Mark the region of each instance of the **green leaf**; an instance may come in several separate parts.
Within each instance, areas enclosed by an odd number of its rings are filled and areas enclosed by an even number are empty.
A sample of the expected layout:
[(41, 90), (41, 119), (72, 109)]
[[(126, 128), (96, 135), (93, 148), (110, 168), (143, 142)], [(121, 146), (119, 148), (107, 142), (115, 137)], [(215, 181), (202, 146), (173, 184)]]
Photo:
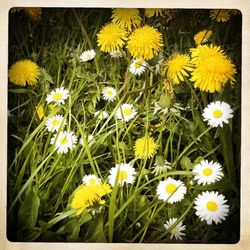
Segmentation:
[(20, 88), (18, 89), (9, 89), (8, 92), (18, 94), (23, 94), (32, 93), (36, 95), (36, 94), (32, 89)]
[[(145, 195), (141, 196), (138, 195), (128, 206), (128, 217), (132, 222), (138, 218), (141, 214), (145, 212), (146, 209), (150, 207), (150, 203), (146, 196)], [(142, 219), (145, 223), (148, 220), (151, 213), (151, 209), (148, 209), (148, 213), (147, 211), (142, 217)]]
[(91, 224), (89, 228), (88, 232), (86, 236), (86, 242), (93, 242), (106, 243), (107, 241), (107, 240), (104, 233), (103, 228), (103, 215), (99, 215)]
[(53, 79), (52, 78), (47, 72), (44, 68), (41, 69), (42, 73), (42, 79), (44, 82), (48, 81), (49, 83), (53, 83)]
[(39, 207), (40, 205), (40, 199), (37, 194), (36, 190), (33, 188), (31, 188), (29, 192), (27, 194), (24, 200), (21, 204), (20, 208), (18, 212), (18, 227), (21, 229), (32, 229), (35, 227), (37, 220)]

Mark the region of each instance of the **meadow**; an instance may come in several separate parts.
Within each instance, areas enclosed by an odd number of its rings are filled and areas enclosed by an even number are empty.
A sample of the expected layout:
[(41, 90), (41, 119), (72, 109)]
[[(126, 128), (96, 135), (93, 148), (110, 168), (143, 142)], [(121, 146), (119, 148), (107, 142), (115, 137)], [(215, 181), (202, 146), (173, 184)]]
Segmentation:
[(241, 14), (238, 10), (182, 9), (105, 9), (23, 8), (11, 8), (9, 15), (8, 114), (8, 188), (7, 228), (8, 240), (26, 242), (179, 243), (235, 243), (239, 241), (240, 229), (241, 76)]

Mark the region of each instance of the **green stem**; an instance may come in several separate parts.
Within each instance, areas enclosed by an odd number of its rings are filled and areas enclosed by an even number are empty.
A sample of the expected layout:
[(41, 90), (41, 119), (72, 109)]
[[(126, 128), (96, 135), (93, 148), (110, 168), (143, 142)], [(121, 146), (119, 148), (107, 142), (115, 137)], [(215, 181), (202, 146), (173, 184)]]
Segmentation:
[(183, 151), (176, 159), (174, 163), (171, 165), (175, 166), (177, 163), (179, 159), (181, 159), (182, 156), (193, 146), (196, 142), (197, 141), (206, 134), (212, 129), (212, 127), (208, 127), (206, 130), (197, 137), (196, 141), (192, 141)]
[[(73, 12), (75, 17), (76, 17), (77, 20), (79, 25), (84, 37), (86, 40), (88, 44), (91, 49), (94, 49), (92, 43), (84, 26), (77, 13), (75, 9), (72, 9)], [(95, 56), (94, 60), (96, 69), (99, 74), (100, 69), (99, 68), (98, 60), (97, 60)]]

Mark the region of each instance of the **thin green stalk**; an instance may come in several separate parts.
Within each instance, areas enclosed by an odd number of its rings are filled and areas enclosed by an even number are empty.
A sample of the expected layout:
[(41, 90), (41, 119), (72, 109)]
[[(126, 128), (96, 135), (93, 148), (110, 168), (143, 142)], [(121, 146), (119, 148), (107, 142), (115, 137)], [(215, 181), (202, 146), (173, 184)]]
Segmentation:
[[(83, 35), (87, 42), (90, 48), (90, 49), (94, 49), (92, 43), (84, 26), (75, 9), (72, 9), (73, 12), (75, 17), (76, 17), (77, 20)], [(99, 67), (98, 61), (96, 57), (94, 57), (95, 67), (96, 67), (96, 71), (99, 73), (100, 70)]]
[(180, 223), (190, 210), (193, 206), (194, 202), (194, 199), (190, 204), (188, 208), (186, 210), (175, 223), (162, 234), (154, 240), (154, 242), (158, 242), (164, 237), (176, 226)]
[(42, 162), (31, 175), (25, 183), (15, 198), (13, 202), (12, 202), (8, 211), (8, 215), (14, 207), (14, 206), (16, 203), (20, 198), (23, 193), (32, 181), (33, 179), (38, 173), (42, 168), (43, 166), (50, 158), (54, 152), (53, 150)]
[(179, 160), (196, 142), (197, 141), (200, 139), (212, 129), (214, 127), (209, 126), (211, 127), (209, 127), (202, 133), (197, 137), (196, 141), (192, 141), (182, 152), (176, 159), (172, 165), (175, 166)]

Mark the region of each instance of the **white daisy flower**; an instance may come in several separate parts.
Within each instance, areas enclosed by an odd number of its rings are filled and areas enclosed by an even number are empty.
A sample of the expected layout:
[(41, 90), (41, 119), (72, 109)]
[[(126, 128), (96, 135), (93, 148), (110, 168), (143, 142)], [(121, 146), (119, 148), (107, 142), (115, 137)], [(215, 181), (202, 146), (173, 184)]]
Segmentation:
[[(182, 232), (186, 229), (186, 226), (181, 222), (179, 223), (174, 227), (170, 230), (170, 238), (171, 240), (174, 236), (176, 239), (177, 240), (182, 240), (182, 236), (185, 236), (185, 233)], [(177, 220), (177, 218), (170, 218), (169, 220), (164, 223), (164, 226), (167, 231), (172, 225), (174, 225)]]
[(59, 87), (61, 88), (57, 88), (54, 90), (49, 94), (48, 95), (46, 99), (47, 102), (50, 103), (54, 103), (54, 105), (59, 105), (64, 104), (66, 99), (67, 99), (69, 95), (69, 91), (68, 90), (63, 88), (64, 87)]
[(123, 51), (118, 50), (115, 50), (110, 52), (109, 53), (112, 58), (119, 58), (123, 56)]
[(80, 61), (82, 62), (86, 62), (91, 60), (95, 57), (96, 53), (93, 49), (85, 51), (80, 55)]
[[(86, 139), (89, 145), (94, 142), (94, 138), (90, 133)], [(84, 142), (82, 138), (80, 138), (80, 143), (83, 147), (84, 146)]]
[(103, 98), (108, 101), (114, 101), (116, 98), (116, 93), (117, 95), (115, 88), (111, 87), (105, 87), (102, 91)]
[(187, 189), (183, 182), (179, 180), (175, 180), (170, 177), (168, 177), (167, 180), (164, 181), (160, 181), (160, 182), (157, 187), (157, 194), (159, 199), (164, 201), (168, 201), (168, 203), (172, 203), (171, 204), (182, 200), (187, 191)]
[(195, 174), (194, 179), (198, 181), (198, 184), (202, 184), (204, 185), (213, 183), (221, 179), (224, 175), (222, 171), (222, 167), (219, 163), (211, 161), (212, 162), (208, 162), (208, 160), (202, 160), (199, 164), (195, 165), (192, 172)]
[(142, 59), (137, 59), (139, 58), (135, 59), (134, 59), (130, 65), (129, 67), (129, 71), (133, 74), (136, 75), (140, 75), (146, 70), (147, 62)]
[(105, 111), (96, 111), (94, 114), (95, 117), (98, 117), (98, 120), (103, 120), (108, 118), (109, 114)]
[[(116, 164), (115, 167), (111, 168), (109, 177), (109, 182), (113, 187), (115, 184), (116, 178), (118, 179), (117, 181), (118, 185), (122, 185), (121, 186), (125, 183), (127, 183), (132, 184), (135, 178), (134, 174), (135, 175), (136, 174), (135, 170), (130, 164), (122, 163), (120, 164)], [(117, 176), (118, 174), (118, 178)]]
[(230, 105), (224, 102), (217, 101), (211, 103), (205, 108), (203, 113), (202, 116), (204, 117), (204, 121), (207, 121), (209, 125), (213, 127), (217, 127), (219, 126), (223, 127), (223, 123), (229, 123), (228, 119), (233, 117), (232, 112), (233, 114), (233, 111), (230, 106)]
[(95, 174), (91, 174), (89, 175), (85, 175), (82, 180), (83, 183), (88, 186), (99, 184), (101, 183), (101, 179), (94, 175)]
[(200, 193), (194, 202), (195, 206), (196, 214), (203, 222), (204, 220), (210, 225), (214, 220), (215, 224), (217, 224), (221, 222), (221, 221), (226, 219), (224, 218), (228, 215), (229, 211), (229, 207), (226, 203), (227, 201), (223, 195), (213, 191), (210, 192), (208, 191)]
[(121, 108), (119, 107), (116, 114), (118, 119), (122, 120), (123, 118), (126, 121), (128, 121), (134, 118), (137, 113), (134, 108), (132, 104), (128, 104), (124, 103), (125, 104), (122, 104)]
[(45, 124), (45, 125), (47, 128), (49, 132), (51, 132), (58, 131), (60, 127), (62, 130), (63, 128), (66, 124), (66, 122), (62, 120), (65, 118), (61, 115), (55, 115), (50, 118), (48, 118)]
[(60, 131), (58, 135), (56, 133), (52, 139), (51, 140), (50, 144), (54, 144), (55, 142), (55, 148), (56, 148), (58, 153), (65, 153), (65, 155), (68, 151), (69, 150), (73, 149), (73, 148), (77, 142), (77, 138), (74, 134), (73, 132), (65, 131)]

